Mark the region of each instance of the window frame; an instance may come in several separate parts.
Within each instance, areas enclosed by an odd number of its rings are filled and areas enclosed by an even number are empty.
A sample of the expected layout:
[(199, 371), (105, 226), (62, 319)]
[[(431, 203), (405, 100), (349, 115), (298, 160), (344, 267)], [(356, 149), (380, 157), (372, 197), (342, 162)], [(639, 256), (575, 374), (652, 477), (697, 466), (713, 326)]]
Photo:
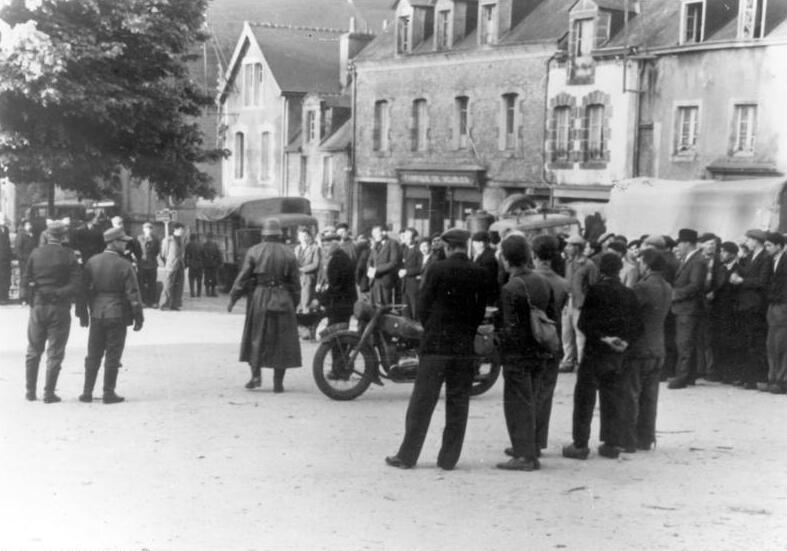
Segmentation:
[[(555, 133), (554, 146), (552, 154), (552, 161), (559, 163), (566, 163), (571, 161), (571, 151), (572, 107), (568, 105), (558, 105), (553, 108), (554, 125)], [(565, 126), (561, 125), (561, 114), (565, 113)], [(563, 144), (561, 138), (562, 136), (566, 137)]]
[[(271, 180), (272, 150), (271, 132), (268, 129), (260, 133), (260, 176), (262, 180)], [(266, 140), (267, 142), (267, 148), (266, 145)]]
[(397, 22), (397, 36), (396, 40), (397, 48), (397, 53), (402, 54), (409, 53), (411, 49), (412, 16), (407, 15), (398, 17)]
[(435, 44), (437, 50), (445, 50), (450, 49), (451, 45), (451, 9), (445, 9), (437, 12), (437, 15), (435, 23)]
[(388, 133), (389, 129), (388, 104), (388, 99), (376, 100), (374, 105), (373, 122), (373, 137), (372, 150), (376, 152), (386, 151), (388, 148)]
[[(755, 102), (735, 102), (733, 109), (733, 118), (732, 155), (737, 156), (753, 156), (756, 148), (756, 141), (758, 125), (758, 104)], [(747, 123), (747, 127), (745, 141), (749, 143), (743, 146), (741, 144), (743, 137), (741, 131), (741, 126), (744, 121), (741, 116), (745, 111), (749, 111), (751, 114)]]
[[(570, 54), (575, 58), (586, 57), (590, 55), (593, 49), (594, 42), (595, 24), (594, 18), (590, 17), (579, 17), (573, 20), (571, 30), (573, 34), (573, 50)], [(590, 45), (587, 51), (584, 51), (583, 44)], [(588, 36), (584, 37), (584, 30), (588, 30)]]
[[(739, 0), (739, 4), (738, 11), (739, 15), (738, 24), (738, 38), (745, 40), (755, 40), (763, 38), (765, 33), (767, 8), (768, 0)], [(747, 36), (746, 27), (747, 13), (752, 13), (751, 20), (751, 34)], [(748, 3), (753, 2), (753, 6)]]
[[(698, 44), (704, 41), (706, 13), (706, 5), (704, 0), (683, 1), (681, 12), (681, 20), (679, 44)], [(699, 21), (690, 27), (689, 22), (690, 10), (699, 7)], [(692, 29), (692, 38), (690, 41), (687, 35), (690, 28)], [(694, 36), (694, 33), (698, 33), (700, 36)]]
[[(586, 162), (604, 162), (607, 148), (607, 142), (605, 130), (606, 120), (606, 105), (599, 103), (593, 103), (586, 106), (585, 112), (587, 136), (585, 156)], [(597, 120), (594, 120), (593, 113), (598, 113)]]
[(502, 95), (502, 106), (503, 110), (502, 117), (502, 149), (509, 151), (517, 148), (518, 121), (517, 108), (519, 95), (515, 92), (510, 92)]
[(233, 152), (235, 156), (234, 169), (234, 180), (242, 180), (245, 176), (245, 134), (241, 131), (237, 131), (234, 133)]
[(426, 98), (416, 98), (412, 104), (412, 112), (411, 116), (412, 120), (411, 137), (411, 152), (424, 151), (427, 149), (428, 135), (428, 104)]
[[(497, 3), (487, 3), (479, 5), (480, 15), (479, 19), (481, 24), (479, 30), (479, 45), (491, 45), (496, 43), (498, 31), (498, 7)], [(488, 12), (489, 17), (486, 16)]]
[(334, 171), (334, 161), (332, 155), (323, 155), (322, 158), (321, 168), (322, 172), (322, 186), (325, 191), (324, 196), (327, 199), (333, 199), (334, 197), (335, 176)]
[(462, 149), (467, 148), (470, 131), (470, 104), (469, 97), (465, 95), (455, 96), (454, 103), (456, 138), (456, 149)]
[(306, 143), (315, 143), (318, 139), (319, 134), (318, 117), (318, 111), (314, 109), (307, 109), (306, 126)]
[[(674, 137), (672, 147), (673, 156), (678, 158), (685, 157), (692, 157), (696, 154), (699, 141), (701, 118), (701, 111), (699, 102), (678, 103), (675, 108)], [(690, 133), (693, 138), (693, 143), (683, 143), (684, 127), (689, 124)], [(694, 120), (684, 120), (687, 113), (694, 113)]]

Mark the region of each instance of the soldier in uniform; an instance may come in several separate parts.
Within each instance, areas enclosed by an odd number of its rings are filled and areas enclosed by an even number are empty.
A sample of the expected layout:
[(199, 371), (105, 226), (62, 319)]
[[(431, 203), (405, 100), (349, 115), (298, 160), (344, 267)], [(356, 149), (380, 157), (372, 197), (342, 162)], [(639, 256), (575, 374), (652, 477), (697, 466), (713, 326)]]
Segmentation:
[(487, 294), (484, 270), (473, 264), (467, 254), (467, 243), (471, 233), (460, 229), (451, 229), (441, 235), (447, 258), (431, 267), (421, 291), (418, 310), (424, 330), (421, 346), (421, 359), (406, 416), (404, 439), (397, 454), (386, 458), (386, 463), (393, 467), (408, 469), (416, 464), (426, 437), (428, 427), (444, 381), (446, 385), (446, 421), (441, 449), (437, 461), (439, 468), (452, 471), (458, 461), (463, 443), (469, 408), (469, 398), (472, 385), (475, 359), (473, 342), (477, 329), (484, 317)]
[(101, 254), (93, 256), (86, 264), (84, 273), (90, 312), (90, 328), (88, 340), (88, 353), (85, 359), (85, 377), (83, 393), (79, 398), (80, 402), (92, 403), (92, 395), (102, 357), (104, 362), (103, 404), (121, 403), (125, 399), (115, 393), (115, 389), (127, 332), (127, 326), (133, 324), (133, 331), (139, 331), (143, 324), (142, 302), (136, 275), (132, 265), (122, 257), (132, 238), (126, 235), (122, 228), (113, 228), (104, 232), (105, 250)]
[(26, 399), (32, 401), (36, 400), (37, 379), (41, 356), (47, 346), (47, 364), (44, 403), (56, 403), (62, 400), (54, 393), (71, 327), (71, 304), (76, 298), (78, 315), (82, 324), (86, 325), (88, 321), (82, 298), (81, 268), (73, 250), (62, 246), (68, 227), (61, 221), (50, 221), (44, 236), (47, 243), (33, 250), (23, 273), (20, 289), (23, 299), (31, 304), (28, 326), (28, 347), (26, 357)]

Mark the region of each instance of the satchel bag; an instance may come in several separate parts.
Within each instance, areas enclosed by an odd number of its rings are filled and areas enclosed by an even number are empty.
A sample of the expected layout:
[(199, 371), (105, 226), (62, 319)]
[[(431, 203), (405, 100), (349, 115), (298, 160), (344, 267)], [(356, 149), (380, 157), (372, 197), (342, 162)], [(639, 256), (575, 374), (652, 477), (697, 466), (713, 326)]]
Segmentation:
[(522, 285), (529, 309), (529, 317), (531, 332), (534, 339), (542, 348), (554, 355), (558, 353), (561, 345), (557, 330), (556, 323), (550, 319), (544, 310), (534, 307), (530, 299), (526, 284), (521, 278), (517, 278)]
[(490, 324), (485, 324), (478, 327), (474, 340), (474, 351), (477, 356), (488, 359), (495, 358), (498, 352), (498, 348), (494, 331), (494, 325)]
[(282, 287), (278, 286), (272, 286), (270, 290), (269, 298), (266, 305), (265, 309), (270, 312), (287, 312), (294, 311), (294, 305), (290, 293)]

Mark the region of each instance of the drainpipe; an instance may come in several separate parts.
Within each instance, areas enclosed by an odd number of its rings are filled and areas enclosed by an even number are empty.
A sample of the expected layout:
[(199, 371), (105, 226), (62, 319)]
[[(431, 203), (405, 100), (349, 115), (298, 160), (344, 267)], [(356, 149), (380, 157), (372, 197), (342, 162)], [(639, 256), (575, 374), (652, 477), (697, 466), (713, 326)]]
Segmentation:
[(355, 188), (356, 184), (355, 180), (356, 172), (356, 148), (357, 118), (357, 71), (354, 63), (349, 62), (349, 69), (351, 73), (352, 84), (351, 95), (352, 99), (351, 106), (352, 128), (350, 150), (350, 163), (348, 176), (347, 195), (347, 222), (350, 226), (355, 234), (357, 233), (359, 221), (354, 224), (353, 222), (355, 214)]

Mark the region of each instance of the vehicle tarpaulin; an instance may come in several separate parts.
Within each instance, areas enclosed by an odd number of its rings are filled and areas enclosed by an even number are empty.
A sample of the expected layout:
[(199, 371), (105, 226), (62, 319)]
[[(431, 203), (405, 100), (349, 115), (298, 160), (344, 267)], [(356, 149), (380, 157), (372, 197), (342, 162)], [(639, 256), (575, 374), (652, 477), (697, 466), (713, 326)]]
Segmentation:
[(739, 240), (748, 229), (754, 228), (784, 232), (787, 221), (782, 214), (786, 177), (743, 180), (721, 181), (717, 180), (679, 181), (640, 178), (622, 181), (613, 186), (606, 212), (608, 231), (633, 238), (645, 234), (676, 235), (680, 228), (691, 228), (701, 232), (712, 232), (726, 240)]
[(281, 215), (311, 215), (311, 209), (308, 199), (300, 197), (280, 197), (260, 198), (238, 197), (226, 197), (215, 199), (211, 201), (198, 201), (196, 211), (196, 219), (208, 222), (216, 222), (224, 220), (234, 215), (238, 216), (247, 223), (258, 222), (269, 217), (281, 217)]

